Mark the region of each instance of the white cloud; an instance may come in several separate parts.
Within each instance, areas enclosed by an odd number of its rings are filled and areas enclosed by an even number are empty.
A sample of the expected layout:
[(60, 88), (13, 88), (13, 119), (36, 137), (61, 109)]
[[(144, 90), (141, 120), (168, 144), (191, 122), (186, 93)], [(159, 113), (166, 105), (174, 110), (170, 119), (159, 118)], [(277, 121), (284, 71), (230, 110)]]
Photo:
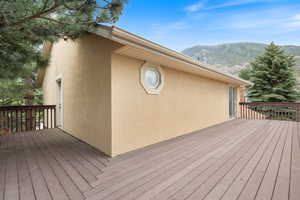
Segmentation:
[(254, 3), (259, 3), (272, 2), (277, 0), (235, 0), (223, 1), (223, 3), (216, 4), (212, 5), (208, 5), (206, 0), (203, 0), (191, 5), (190, 5), (185, 8), (186, 11), (190, 12), (194, 12), (198, 11), (202, 9), (203, 10), (209, 10), (221, 8), (228, 7), (244, 5)]
[(221, 30), (228, 30), (235, 31), (239, 34), (245, 32), (250, 33), (257, 36), (269, 36), (275, 38), (281, 38), (286, 34), (299, 32), (300, 28), (300, 15), (296, 15), (292, 11), (288, 12), (288, 10), (282, 9), (280, 13), (280, 9), (274, 9), (276, 10), (256, 11), (258, 12), (247, 13), (232, 15), (227, 18), (225, 17), (221, 20), (215, 23), (218, 23), (214, 26), (217, 27)]
[(202, 9), (205, 3), (205, 0), (201, 0), (203, 1), (200, 1), (194, 4), (190, 5), (185, 8), (186, 11), (191, 12), (195, 12), (201, 9), (201, 7)]
[(181, 21), (177, 21), (172, 23), (166, 24), (160, 24), (156, 23), (152, 24), (152, 27), (154, 35), (156, 39), (161, 39), (167, 36), (168, 36), (168, 34), (189, 28), (189, 24), (182, 20)]
[(275, 0), (232, 0), (234, 1), (229, 1), (222, 4), (220, 4), (209, 6), (206, 8), (207, 10), (221, 8), (227, 7), (236, 6), (244, 5), (254, 3), (260, 3), (271, 2)]
[(298, 28), (299, 27), (300, 29), (300, 14), (297, 14), (293, 16), (287, 24), (288, 27), (294, 28)]
[(300, 21), (293, 21), (295, 22), (291, 22), (287, 24), (289, 28), (290, 27), (294, 27), (295, 28), (300, 27)]
[(240, 34), (243, 32), (251, 33), (259, 35), (262, 34), (271, 34), (280, 36), (280, 34), (284, 34), (288, 32), (292, 32), (300, 30), (300, 14), (298, 11), (298, 7), (293, 8), (287, 7), (276, 7), (278, 8), (260, 9), (255, 10), (250, 8), (249, 11), (241, 10), (243, 11), (230, 12), (226, 11), (220, 12), (206, 12), (204, 17), (199, 19), (193, 18), (194, 22), (192, 22), (191, 26), (201, 23), (201, 28), (206, 31), (232, 31), (237, 33), (235, 34)]
[(166, 26), (167, 29), (176, 30), (181, 30), (186, 28), (187, 26), (187, 24), (185, 22), (181, 21), (177, 21), (177, 22), (172, 23)]
[(294, 20), (299, 21), (300, 21), (300, 14), (296, 14), (293, 18)]

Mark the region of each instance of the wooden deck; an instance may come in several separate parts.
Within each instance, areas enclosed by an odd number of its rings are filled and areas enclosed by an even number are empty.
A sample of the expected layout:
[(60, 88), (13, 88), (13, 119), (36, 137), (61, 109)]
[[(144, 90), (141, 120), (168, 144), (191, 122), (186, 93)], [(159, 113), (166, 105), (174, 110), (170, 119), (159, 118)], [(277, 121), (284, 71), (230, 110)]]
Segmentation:
[(69, 199), (108, 200), (145, 200), (151, 199), (162, 200), (166, 199), (173, 200), (199, 200), (203, 199), (210, 200), (251, 200), (255, 199), (262, 200), (300, 200), (300, 123), (283, 121), (249, 120), (234, 120), (190, 134), (160, 143), (110, 159), (88, 145), (56, 129), (51, 129), (39, 132), (30, 132), (0, 136), (0, 200), (65, 200)]

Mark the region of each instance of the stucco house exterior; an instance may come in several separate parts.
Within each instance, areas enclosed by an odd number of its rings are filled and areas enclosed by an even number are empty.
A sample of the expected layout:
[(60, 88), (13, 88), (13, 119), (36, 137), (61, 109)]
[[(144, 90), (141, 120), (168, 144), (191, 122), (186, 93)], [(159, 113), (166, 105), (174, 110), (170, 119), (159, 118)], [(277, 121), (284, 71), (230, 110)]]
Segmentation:
[(38, 81), (44, 92), (44, 104), (57, 104), (57, 122), (60, 128), (100, 150), (111, 157), (130, 151), (185, 134), (235, 118), (238, 112), (237, 105), (240, 100), (240, 88), (249, 85), (249, 82), (215, 70), (188, 57), (119, 28), (99, 25), (98, 29), (92, 33), (87, 33), (76, 41), (62, 40), (54, 44), (44, 44), (44, 54), (51, 54), (50, 64), (39, 72)]

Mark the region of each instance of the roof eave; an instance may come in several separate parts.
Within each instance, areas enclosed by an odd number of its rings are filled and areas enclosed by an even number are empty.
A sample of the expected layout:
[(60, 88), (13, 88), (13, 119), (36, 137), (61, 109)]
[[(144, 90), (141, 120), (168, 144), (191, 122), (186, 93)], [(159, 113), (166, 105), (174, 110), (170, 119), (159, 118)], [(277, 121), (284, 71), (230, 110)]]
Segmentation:
[(133, 42), (136, 44), (142, 45), (163, 53), (167, 55), (185, 62), (199, 68), (224, 76), (234, 81), (234, 82), (238, 82), (241, 86), (248, 86), (252, 85), (252, 83), (248, 81), (239, 78), (227, 73), (214, 69), (209, 65), (201, 63), (196, 61), (192, 58), (170, 49), (158, 44), (134, 34), (122, 29), (112, 25), (111, 30), (111, 35), (110, 39), (125, 44), (123, 45), (127, 45), (131, 42)]

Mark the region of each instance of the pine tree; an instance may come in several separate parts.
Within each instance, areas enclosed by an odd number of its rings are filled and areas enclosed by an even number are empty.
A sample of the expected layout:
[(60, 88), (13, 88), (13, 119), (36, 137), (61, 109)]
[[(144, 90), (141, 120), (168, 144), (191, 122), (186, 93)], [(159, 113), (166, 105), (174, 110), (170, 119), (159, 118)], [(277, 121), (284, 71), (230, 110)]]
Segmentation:
[(26, 64), (23, 69), (22, 76), (14, 78), (15, 79), (0, 79), (0, 106), (19, 105), (24, 105), (25, 101), (24, 97), (29, 95), (29, 91), (32, 94), (29, 96), (34, 96), (34, 100), (33, 104), (42, 104), (42, 92), (41, 88), (36, 88), (35, 84), (37, 77), (37, 69), (35, 65), (36, 64)]
[(54, 41), (60, 38), (65, 38), (76, 39), (86, 30), (94, 30), (96, 23), (112, 23), (117, 21), (123, 9), (126, 0), (0, 0), (0, 78), (15, 78), (23, 73), (25, 65), (35, 62), (38, 66), (42, 65), (45, 61), (40, 54), (40, 48), (44, 40)]
[(265, 48), (265, 53), (262, 55), (257, 57), (255, 61), (250, 64), (251, 69), (250, 74), (250, 80), (254, 85), (248, 89), (248, 97), (250, 101), (271, 101), (276, 102), (289, 101), (296, 101), (298, 94), (296, 87), (297, 83), (294, 69), (295, 65), (295, 61), (294, 57), (286, 54), (281, 48), (277, 46), (273, 42)]
[(248, 65), (246, 66), (242, 69), (240, 70), (238, 76), (243, 79), (246, 80), (250, 80), (251, 72), (251, 66)]
[(54, 42), (60, 38), (76, 40), (85, 31), (93, 31), (98, 23), (112, 23), (117, 21), (127, 0), (0, 0), (0, 105), (19, 105), (24, 103), (24, 96), (30, 94), (35, 96), (35, 103), (41, 103), (41, 91), (35, 87), (34, 82), (35, 82), (37, 67), (46, 66), (48, 58), (41, 56), (41, 48), (44, 41), (49, 41)]

